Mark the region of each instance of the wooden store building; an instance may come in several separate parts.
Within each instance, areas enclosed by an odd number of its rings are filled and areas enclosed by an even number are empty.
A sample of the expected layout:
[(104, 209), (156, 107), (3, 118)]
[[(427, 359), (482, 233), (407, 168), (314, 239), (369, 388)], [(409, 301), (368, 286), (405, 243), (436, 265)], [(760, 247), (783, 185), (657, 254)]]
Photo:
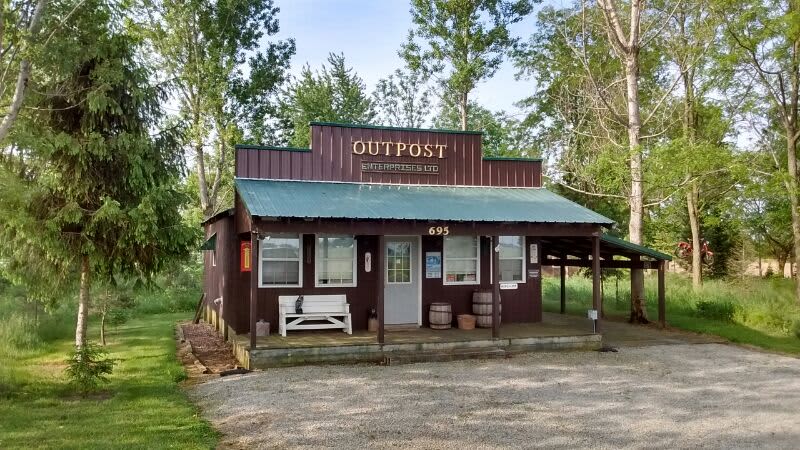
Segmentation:
[[(286, 347), (312, 333), (341, 336), (340, 344), (360, 342), (379, 349), (388, 344), (386, 330), (448, 328), (464, 319), (463, 328), (469, 328), (478, 302), (484, 302), (477, 318), (488, 339), (501, 339), (505, 327), (542, 322), (542, 266), (559, 266), (562, 274), (562, 311), (564, 304), (563, 277), (565, 265), (594, 268), (593, 309), (600, 310), (600, 267), (659, 270), (659, 320), (664, 322), (664, 263), (670, 256), (605, 235), (613, 221), (541, 187), (542, 160), (483, 156), (481, 132), (411, 129), (312, 122), (310, 149), (237, 145), (235, 152), (235, 207), (205, 221), (204, 314), (224, 335), (250, 352), (263, 348)], [(268, 322), (271, 340), (261, 342)]]

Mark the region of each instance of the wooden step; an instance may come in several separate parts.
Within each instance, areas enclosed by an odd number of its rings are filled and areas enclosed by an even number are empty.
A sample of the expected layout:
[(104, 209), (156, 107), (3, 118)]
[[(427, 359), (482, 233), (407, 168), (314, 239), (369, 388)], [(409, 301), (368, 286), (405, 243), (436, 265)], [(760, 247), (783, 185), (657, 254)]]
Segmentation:
[(426, 362), (442, 362), (473, 359), (495, 359), (508, 357), (508, 353), (503, 349), (495, 347), (488, 347), (486, 348), (475, 348), (455, 349), (446, 351), (434, 352), (416, 352), (412, 353), (404, 352), (390, 353), (386, 354), (383, 361), (382, 365), (395, 365)]

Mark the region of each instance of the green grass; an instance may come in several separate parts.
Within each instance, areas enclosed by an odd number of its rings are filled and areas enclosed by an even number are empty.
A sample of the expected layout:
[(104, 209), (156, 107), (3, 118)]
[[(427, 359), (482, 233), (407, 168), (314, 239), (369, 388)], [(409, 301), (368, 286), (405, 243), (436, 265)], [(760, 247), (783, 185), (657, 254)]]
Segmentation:
[[(794, 331), (800, 322), (800, 308), (795, 301), (792, 280), (751, 278), (724, 280), (707, 280), (700, 291), (696, 293), (692, 290), (691, 282), (685, 275), (669, 274), (666, 281), (666, 317), (668, 325), (685, 330), (721, 336), (733, 342), (755, 346), (774, 351), (800, 355), (800, 340)], [(604, 282), (604, 304), (606, 315), (613, 318), (626, 318), (629, 312), (629, 279), (619, 279), (619, 294), (613, 278)], [(567, 313), (584, 315), (591, 304), (591, 280), (580, 276), (574, 276), (567, 280)], [(559, 280), (555, 278), (545, 278), (543, 284), (544, 311), (557, 312), (560, 307)], [(655, 321), (657, 315), (657, 293), (655, 276), (648, 276), (646, 280), (647, 316)], [(718, 320), (709, 315), (709, 306), (718, 310), (724, 309), (727, 303), (733, 307), (734, 313), (731, 320)], [(705, 308), (698, 308), (698, 302), (706, 302)]]
[[(191, 404), (176, 382), (186, 376), (175, 356), (174, 325), (177, 320), (188, 318), (186, 312), (138, 316), (109, 332), (109, 357), (119, 360), (109, 384), (102, 387), (103, 395), (85, 399), (75, 396), (64, 376), (64, 361), (73, 344), (68, 336), (38, 345), (28, 342), (12, 351), (0, 352), (0, 448), (214, 448), (218, 435), (198, 414), (197, 408)], [(96, 330), (92, 330), (91, 338), (96, 338)]]

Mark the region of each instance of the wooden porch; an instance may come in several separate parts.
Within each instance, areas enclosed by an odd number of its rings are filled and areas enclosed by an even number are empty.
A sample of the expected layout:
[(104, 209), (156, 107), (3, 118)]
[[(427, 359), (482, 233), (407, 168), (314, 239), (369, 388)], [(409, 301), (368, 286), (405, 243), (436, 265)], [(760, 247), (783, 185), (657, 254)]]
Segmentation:
[(434, 330), (429, 328), (395, 329), (386, 327), (383, 345), (379, 343), (377, 333), (360, 330), (348, 335), (340, 331), (303, 331), (291, 332), (285, 338), (276, 333), (257, 339), (257, 347), (250, 350), (250, 337), (247, 333), (234, 337), (234, 351), (242, 365), (251, 368), (263, 368), (290, 365), (330, 363), (384, 362), (415, 357), (415, 361), (434, 360), (446, 353), (454, 359), (461, 357), (474, 358), (503, 356), (508, 353), (541, 350), (592, 349), (600, 347), (601, 336), (592, 332), (592, 324), (590, 320), (573, 316), (545, 313), (543, 321), (538, 323), (514, 323), (500, 325), (500, 338), (492, 338), (492, 329), (461, 330), (456, 328), (445, 330)]

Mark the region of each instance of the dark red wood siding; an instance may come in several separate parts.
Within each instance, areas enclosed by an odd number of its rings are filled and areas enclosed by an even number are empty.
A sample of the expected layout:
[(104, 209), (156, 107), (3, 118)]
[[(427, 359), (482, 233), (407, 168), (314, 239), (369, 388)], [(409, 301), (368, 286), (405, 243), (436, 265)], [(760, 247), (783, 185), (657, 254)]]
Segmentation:
[[(312, 145), (309, 151), (283, 149), (271, 149), (241, 146), (236, 149), (236, 176), (245, 178), (359, 182), (373, 183), (533, 187), (541, 186), (541, 162), (534, 160), (508, 160), (484, 159), (482, 155), (481, 135), (477, 134), (395, 129), (358, 128), (328, 125), (313, 125), (311, 129)], [(369, 142), (401, 142), (407, 144), (447, 145), (443, 158), (434, 157), (386, 156), (382, 149), (378, 155), (358, 155), (353, 153), (352, 143), (356, 141)], [(434, 164), (438, 166), (438, 174), (425, 174), (362, 172), (361, 161), (401, 163)]]

